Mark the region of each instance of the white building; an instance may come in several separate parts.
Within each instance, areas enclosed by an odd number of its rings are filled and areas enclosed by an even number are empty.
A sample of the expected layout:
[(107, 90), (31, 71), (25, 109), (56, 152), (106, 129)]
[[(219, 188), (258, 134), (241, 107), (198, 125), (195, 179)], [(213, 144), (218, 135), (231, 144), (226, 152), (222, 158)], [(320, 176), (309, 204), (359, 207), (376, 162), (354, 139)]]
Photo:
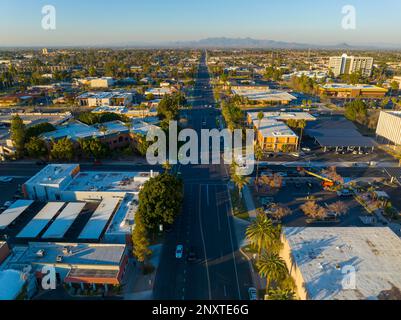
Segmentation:
[(381, 111), (376, 131), (376, 135), (378, 139), (391, 144), (397, 145), (401, 145), (401, 111)]
[(296, 284), (298, 297), (303, 300), (384, 300), (399, 299), (401, 287), (401, 275), (400, 271), (401, 259), (401, 240), (390, 228), (380, 227), (375, 228), (367, 227), (347, 227), (343, 228), (331, 227), (301, 227), (297, 228), (283, 228), (283, 241), (284, 245), (281, 254), (287, 265), (288, 269)]
[(108, 88), (114, 85), (115, 81), (113, 78), (109, 77), (104, 77), (102, 78), (96, 78), (91, 80), (90, 83), (90, 87), (93, 88)]
[(349, 56), (346, 54), (341, 55), (343, 56), (330, 57), (329, 64), (329, 69), (333, 72), (336, 77), (343, 74), (349, 74), (359, 72), (361, 72), (362, 76), (367, 77), (371, 76), (373, 67), (373, 63), (374, 61), (372, 57), (361, 57)]
[(83, 107), (91, 107), (112, 106), (131, 106), (133, 99), (133, 93), (129, 92), (87, 92), (77, 97), (78, 104)]

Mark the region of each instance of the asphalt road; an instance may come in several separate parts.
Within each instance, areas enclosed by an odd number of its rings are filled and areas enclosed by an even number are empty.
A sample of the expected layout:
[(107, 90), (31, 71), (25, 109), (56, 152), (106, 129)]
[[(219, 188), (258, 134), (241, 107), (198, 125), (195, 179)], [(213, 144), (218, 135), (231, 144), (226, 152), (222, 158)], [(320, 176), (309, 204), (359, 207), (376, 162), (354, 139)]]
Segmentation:
[[(178, 218), (171, 232), (167, 234), (155, 283), (154, 294), (154, 299), (171, 300), (239, 300), (248, 299), (248, 288), (252, 286), (251, 275), (247, 261), (241, 256), (236, 238), (227, 183), (228, 178), (226, 168), (222, 165), (196, 165), (192, 166), (181, 166), (179, 170), (184, 178), (184, 192), (185, 196), (182, 214)], [(209, 129), (216, 128), (216, 118), (221, 113), (214, 108), (214, 100), (209, 76), (204, 57), (202, 57), (196, 82), (192, 103), (195, 108), (183, 111), (182, 115), (188, 119), (188, 126), (200, 133), (201, 129)], [(176, 245), (184, 245), (184, 258), (176, 259), (175, 255)], [(190, 251), (196, 253), (197, 262), (187, 262), (187, 256)]]

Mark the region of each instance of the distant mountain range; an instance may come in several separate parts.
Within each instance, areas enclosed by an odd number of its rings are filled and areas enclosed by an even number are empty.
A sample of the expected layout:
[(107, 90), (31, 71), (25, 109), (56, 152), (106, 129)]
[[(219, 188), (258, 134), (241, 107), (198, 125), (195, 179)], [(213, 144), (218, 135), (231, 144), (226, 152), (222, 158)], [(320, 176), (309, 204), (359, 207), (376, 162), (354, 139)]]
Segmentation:
[(38, 45), (29, 47), (69, 48), (74, 47), (89, 48), (103, 48), (107, 47), (114, 48), (182, 48), (209, 48), (254, 49), (316, 49), (339, 50), (401, 50), (401, 44), (375, 44), (353, 45), (345, 43), (333, 44), (329, 45), (279, 41), (271, 40), (262, 40), (254, 39), (249, 37), (245, 38), (214, 37), (193, 41), (181, 41), (159, 42), (138, 42), (140, 41), (123, 42), (93, 45), (78, 45), (60, 46)]
[(175, 47), (213, 48), (238, 48), (283, 49), (329, 49), (333, 50), (338, 49), (349, 50), (356, 49), (354, 50), (363, 49), (397, 49), (401, 48), (401, 45), (393, 45), (389, 44), (383, 45), (351, 45), (346, 43), (342, 43), (333, 45), (320, 45), (303, 43), (268, 40), (261, 40), (250, 38), (233, 38), (219, 37), (217, 38), (208, 38), (196, 41), (189, 41), (173, 42), (166, 44)]

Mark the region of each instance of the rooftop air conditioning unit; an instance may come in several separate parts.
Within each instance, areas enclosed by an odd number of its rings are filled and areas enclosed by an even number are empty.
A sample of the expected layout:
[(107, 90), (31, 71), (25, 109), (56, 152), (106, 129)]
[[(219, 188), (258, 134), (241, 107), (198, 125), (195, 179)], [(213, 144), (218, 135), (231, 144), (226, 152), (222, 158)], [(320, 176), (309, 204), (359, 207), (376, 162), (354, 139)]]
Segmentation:
[(61, 263), (63, 260), (63, 256), (62, 255), (58, 255), (56, 259), (57, 263)]
[(46, 252), (42, 249), (41, 249), (37, 251), (36, 254), (37, 257), (44, 257), (45, 253)]

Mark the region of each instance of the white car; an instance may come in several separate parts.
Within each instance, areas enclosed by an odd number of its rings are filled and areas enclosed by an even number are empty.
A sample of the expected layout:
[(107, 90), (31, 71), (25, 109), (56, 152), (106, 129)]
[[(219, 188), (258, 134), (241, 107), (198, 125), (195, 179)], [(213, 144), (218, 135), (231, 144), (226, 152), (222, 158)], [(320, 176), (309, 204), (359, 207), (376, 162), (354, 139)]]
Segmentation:
[(0, 177), (0, 182), (3, 182), (8, 183), (13, 181), (13, 178), (11, 177)]
[(13, 203), (14, 202), (8, 201), (6, 202), (5, 202), (3, 206), (7, 208), (11, 206)]
[(306, 152), (310, 152), (311, 150), (311, 149), (307, 147), (303, 147), (305, 148), (302, 148), (302, 151)]
[(182, 259), (183, 255), (183, 245), (177, 245), (176, 249), (176, 253), (175, 254), (177, 259)]

